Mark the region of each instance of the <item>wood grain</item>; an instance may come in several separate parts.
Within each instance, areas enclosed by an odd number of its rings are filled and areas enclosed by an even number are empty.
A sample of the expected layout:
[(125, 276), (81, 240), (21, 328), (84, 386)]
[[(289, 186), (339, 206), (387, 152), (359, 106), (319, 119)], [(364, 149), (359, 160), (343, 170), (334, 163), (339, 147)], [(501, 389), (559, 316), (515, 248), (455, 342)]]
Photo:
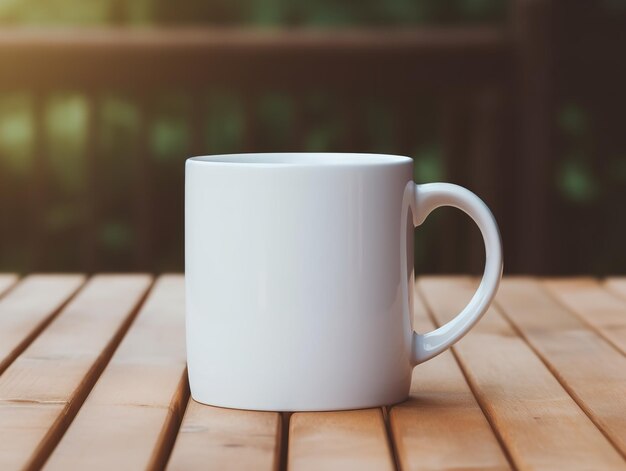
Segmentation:
[(166, 275), (159, 278), (137, 317), (80, 411), (46, 464), (46, 470), (88, 469), (92, 470), (141, 469), (156, 469), (164, 467), (188, 399), (184, 334), (184, 277), (177, 275)]
[(122, 335), (135, 307), (149, 285), (150, 277), (143, 275), (129, 275), (109, 276), (101, 275), (92, 279), (85, 287), (63, 310), (46, 329), (11, 365), (0, 378), (0, 468), (4, 471), (16, 469), (38, 469), (60, 438), (95, 381)]
[[(0, 83), (5, 88), (15, 85), (53, 89), (70, 87), (108, 89), (117, 86), (127, 89), (137, 88), (144, 89), (176, 84), (185, 88), (202, 85), (206, 87), (222, 83), (239, 84), (242, 89), (275, 90), (279, 87), (307, 86), (314, 91), (352, 83), (352, 89), (364, 90), (362, 82), (389, 86), (392, 82), (397, 90), (410, 90), (406, 86), (410, 79), (433, 86), (451, 82), (466, 87), (488, 78), (491, 82), (509, 76), (504, 66), (508, 63), (509, 37), (499, 27), (435, 28), (404, 30), (386, 29), (317, 31), (308, 29), (251, 30), (239, 28), (169, 28), (160, 30), (123, 28), (73, 31), (55, 29), (43, 30), (5, 27), (0, 32), (0, 62), (4, 65)], [(386, 74), (363, 75), (362, 71), (371, 70), (371, 64), (384, 65)], [(133, 66), (133, 75), (115, 73)], [(451, 71), (464, 72), (462, 76), (444, 74)]]
[(2, 273), (4, 274), (0, 274), (0, 297), (13, 286), (17, 281), (19, 277), (15, 274)]
[(388, 443), (382, 409), (365, 409), (356, 411), (294, 413), (291, 417), (289, 431), (288, 467), (292, 471), (342, 470), (381, 471), (394, 469), (394, 463)]
[[(468, 385), (452, 353), (448, 351), (431, 360), (414, 368), (409, 400), (392, 408), (390, 412), (390, 423), (398, 459), (401, 469), (410, 470), (470, 469), (493, 470), (510, 469), (509, 464), (491, 428)], [(414, 327), (418, 332), (432, 331), (434, 326), (418, 293), (415, 294)]]
[[(172, 471), (202, 469), (382, 470), (497, 469), (541, 470), (626, 469), (624, 457), (626, 430), (626, 359), (623, 354), (623, 329), (626, 310), (626, 279), (612, 279), (603, 284), (591, 278), (541, 281), (526, 277), (503, 280), (496, 302), (478, 326), (453, 349), (414, 369), (410, 400), (389, 408), (388, 421), (384, 409), (292, 414), (288, 421), (278, 413), (234, 410), (205, 406), (190, 400), (185, 365), (184, 332), (184, 283), (181, 275), (161, 276), (142, 307), (151, 279), (145, 275), (105, 275), (95, 277), (82, 287), (83, 275), (32, 275), (21, 281), (0, 275), (0, 360), (7, 368), (0, 376), (0, 470), (44, 468), (50, 470), (168, 469)], [(466, 277), (424, 277), (417, 282), (414, 327), (419, 331), (428, 331), (456, 315), (474, 292), (476, 280)]]
[(9, 365), (39, 333), (46, 324), (59, 310), (84, 282), (84, 277), (80, 275), (29, 275), (0, 300), (0, 374), (4, 371)]
[(538, 281), (528, 278), (505, 279), (501, 285), (497, 298), (497, 302), (506, 316), (516, 327), (574, 399), (626, 458), (626, 358), (607, 343), (577, 317), (571, 314), (544, 291)]
[[(621, 456), (565, 390), (523, 339), (519, 337), (503, 317), (496, 307), (492, 307), (472, 332), (454, 347), (458, 359), (481, 405), (508, 451), (516, 468), (523, 470), (555, 470), (624, 469), (624, 462)], [(439, 325), (457, 315), (474, 293), (475, 284), (470, 278), (428, 277), (419, 280), (418, 286)]]
[(544, 281), (543, 286), (562, 304), (571, 312), (575, 314), (599, 335), (614, 346), (621, 354), (626, 354), (626, 302), (608, 290), (597, 281), (591, 278), (577, 278), (575, 279), (553, 279)]
[(219, 408), (201, 404), (190, 399), (167, 469), (171, 471), (216, 470), (229, 470), (252, 469), (261, 471), (278, 469), (280, 457), (281, 421), (280, 413), (236, 410)]

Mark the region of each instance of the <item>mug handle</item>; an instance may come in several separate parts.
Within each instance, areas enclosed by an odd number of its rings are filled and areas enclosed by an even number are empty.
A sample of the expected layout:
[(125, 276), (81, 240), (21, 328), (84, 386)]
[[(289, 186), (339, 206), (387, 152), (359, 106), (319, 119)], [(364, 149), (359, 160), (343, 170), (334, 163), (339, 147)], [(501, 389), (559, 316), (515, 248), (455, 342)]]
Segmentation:
[(479, 287), (465, 308), (453, 319), (433, 331), (422, 335), (413, 331), (412, 346), (412, 364), (416, 365), (432, 358), (447, 349), (461, 338), (474, 326), (487, 310), (497, 291), (502, 274), (503, 265), (501, 240), (497, 224), (492, 213), (485, 203), (475, 194), (463, 187), (447, 183), (416, 184), (410, 181), (406, 189), (411, 193), (409, 203), (412, 209), (414, 227), (421, 225), (430, 213), (435, 209), (442, 206), (450, 206), (458, 208), (470, 216), (480, 229), (484, 241), (486, 257), (484, 273)]

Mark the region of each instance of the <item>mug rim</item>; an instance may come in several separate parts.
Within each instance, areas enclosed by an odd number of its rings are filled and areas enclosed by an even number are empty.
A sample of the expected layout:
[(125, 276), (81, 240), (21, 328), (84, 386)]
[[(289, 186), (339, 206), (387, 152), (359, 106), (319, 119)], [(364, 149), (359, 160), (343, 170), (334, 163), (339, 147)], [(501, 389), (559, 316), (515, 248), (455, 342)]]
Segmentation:
[(413, 162), (411, 157), (391, 154), (363, 153), (323, 152), (272, 152), (268, 153), (240, 153), (205, 155), (191, 157), (187, 159), (187, 163), (197, 163), (202, 165), (219, 166), (259, 167), (358, 167), (383, 166), (391, 166)]

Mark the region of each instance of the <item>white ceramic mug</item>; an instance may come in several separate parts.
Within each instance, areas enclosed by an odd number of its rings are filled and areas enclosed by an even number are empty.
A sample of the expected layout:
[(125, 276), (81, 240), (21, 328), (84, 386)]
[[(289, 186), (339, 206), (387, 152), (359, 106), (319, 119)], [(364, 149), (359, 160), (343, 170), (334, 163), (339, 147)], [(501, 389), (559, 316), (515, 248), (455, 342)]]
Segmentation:
[[(186, 160), (185, 216), (186, 311), (188, 370), (192, 397), (201, 403), (241, 409), (292, 411), (354, 409), (397, 403), (408, 396), (413, 367), (444, 351), (463, 336), (486, 311), (497, 290), (502, 270), (501, 244), (497, 225), (490, 210), (478, 197), (465, 188), (445, 183), (416, 184), (412, 181), (413, 165), (411, 158), (391, 155), (318, 153), (209, 155)], [(418, 334), (412, 330), (413, 228), (421, 224), (434, 208), (451, 205), (465, 211), (481, 229), (486, 249), (486, 264), (481, 284), (468, 305), (455, 319), (430, 333)]]

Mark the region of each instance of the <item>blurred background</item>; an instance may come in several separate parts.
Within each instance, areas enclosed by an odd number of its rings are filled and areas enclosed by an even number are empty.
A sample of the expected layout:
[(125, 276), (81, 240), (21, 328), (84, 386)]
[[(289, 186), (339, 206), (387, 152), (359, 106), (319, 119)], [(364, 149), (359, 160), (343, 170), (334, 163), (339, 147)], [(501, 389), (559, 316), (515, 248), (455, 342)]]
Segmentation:
[[(592, 274), (626, 273), (626, 1), (472, 0), (177, 0), (0, 0), (0, 271), (183, 270), (183, 162), (189, 155), (257, 151), (347, 151), (404, 154), (414, 158), (416, 182), (446, 180), (463, 185), (478, 193), (494, 211), (502, 230), (507, 273)], [(416, 233), (416, 270), (421, 273), (481, 272), (484, 254), (479, 235), (467, 217), (451, 208), (437, 211)]]

